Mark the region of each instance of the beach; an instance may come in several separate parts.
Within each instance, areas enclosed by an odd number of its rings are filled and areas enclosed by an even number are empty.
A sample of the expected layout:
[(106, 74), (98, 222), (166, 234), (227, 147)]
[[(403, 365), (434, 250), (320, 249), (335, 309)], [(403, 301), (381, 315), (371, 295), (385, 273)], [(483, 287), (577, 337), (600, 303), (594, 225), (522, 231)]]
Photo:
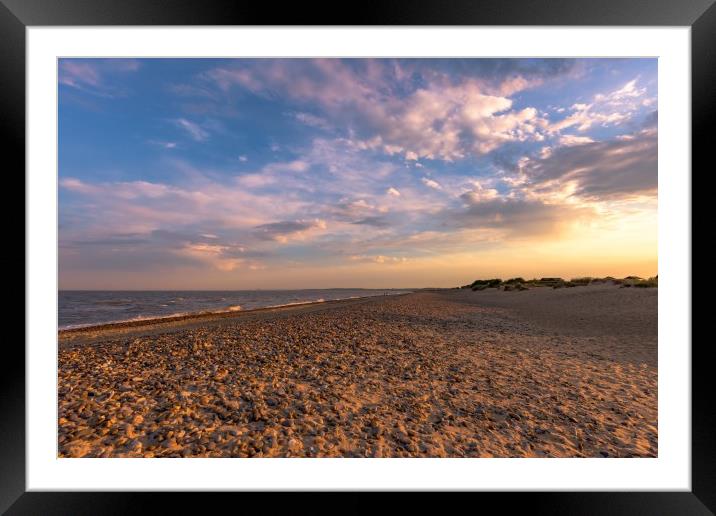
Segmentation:
[(256, 310), (109, 325), (60, 332), (58, 351), (58, 457), (657, 457), (657, 289), (620, 288), (612, 283), (571, 288), (534, 288), (523, 291), (438, 290)]

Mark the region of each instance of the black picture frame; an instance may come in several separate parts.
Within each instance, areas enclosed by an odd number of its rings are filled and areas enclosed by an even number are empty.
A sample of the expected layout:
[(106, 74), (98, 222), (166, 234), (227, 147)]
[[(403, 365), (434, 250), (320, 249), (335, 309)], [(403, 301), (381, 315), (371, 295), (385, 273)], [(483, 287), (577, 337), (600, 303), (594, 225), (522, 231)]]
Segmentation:
[[(692, 169), (706, 162), (714, 133), (716, 93), (716, 5), (713, 0), (502, 0), (483, 1), (455, 0), (450, 2), (397, 0), (378, 2), (367, 0), (353, 6), (337, 3), (331, 5), (296, 3), (274, 4), (181, 0), (123, 0), (0, 0), (0, 119), (6, 176), (24, 177), (25, 163), (25, 29), (32, 26), (95, 25), (533, 25), (690, 26), (692, 50)], [(552, 514), (711, 514), (716, 513), (716, 409), (711, 382), (711, 365), (708, 359), (708, 340), (692, 345), (692, 492), (480, 493), (480, 508), (488, 501), (505, 508)], [(25, 492), (25, 354), (15, 340), (5, 339), (3, 372), (0, 377), (0, 511), (9, 514), (123, 514), (154, 510), (151, 502), (159, 501), (162, 513), (184, 513), (192, 510), (184, 493), (85, 493)], [(319, 504), (302, 495), (287, 500), (285, 496), (271, 497), (271, 513), (290, 506), (294, 512), (333, 512), (331, 495)], [(342, 513), (373, 511), (376, 494), (352, 494), (339, 506)], [(432, 506), (421, 493), (401, 502), (404, 513), (411, 505), (427, 510)], [(205, 494), (215, 502), (235, 495)], [(464, 504), (462, 496), (451, 497), (449, 504)], [(256, 495), (240, 494), (242, 505)], [(691, 284), (691, 271), (683, 271), (683, 279)], [(446, 502), (439, 503), (443, 513)]]

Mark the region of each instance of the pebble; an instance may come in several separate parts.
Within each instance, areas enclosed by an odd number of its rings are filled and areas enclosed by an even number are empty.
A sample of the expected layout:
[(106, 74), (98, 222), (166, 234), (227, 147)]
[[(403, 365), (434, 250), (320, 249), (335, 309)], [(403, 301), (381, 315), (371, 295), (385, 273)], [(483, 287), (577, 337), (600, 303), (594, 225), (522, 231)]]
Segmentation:
[[(452, 303), (448, 294), (418, 293), (276, 318), (237, 319), (237, 323), (216, 325), (206, 324), (124, 341), (109, 339), (91, 346), (60, 346), (58, 366), (58, 447), (62, 457), (101, 456), (220, 456), (224, 457), (273, 456), (357, 457), (416, 456), (656, 456), (656, 370), (638, 361), (610, 361), (605, 345), (616, 353), (635, 353), (633, 346), (558, 333), (556, 337), (542, 328), (504, 316), (502, 312), (461, 300)], [(591, 429), (588, 438), (575, 440), (574, 426)], [(618, 428), (629, 428), (622, 441), (615, 436)], [(620, 373), (626, 381), (615, 385)]]

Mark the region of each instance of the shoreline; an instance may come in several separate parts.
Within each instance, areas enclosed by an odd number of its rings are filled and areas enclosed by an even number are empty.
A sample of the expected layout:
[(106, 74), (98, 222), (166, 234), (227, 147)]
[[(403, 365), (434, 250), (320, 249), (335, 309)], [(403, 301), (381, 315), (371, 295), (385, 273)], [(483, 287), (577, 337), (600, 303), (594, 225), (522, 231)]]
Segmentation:
[(97, 341), (108, 338), (138, 334), (150, 334), (162, 330), (178, 330), (199, 324), (208, 324), (220, 322), (229, 322), (233, 320), (250, 319), (271, 314), (292, 314), (312, 309), (329, 309), (338, 305), (366, 302), (370, 300), (399, 297), (413, 294), (418, 291), (394, 294), (353, 297), (343, 299), (301, 302), (242, 310), (226, 310), (202, 312), (197, 312), (160, 317), (103, 323), (71, 328), (58, 329), (58, 343), (63, 344), (73, 343), (77, 340)]

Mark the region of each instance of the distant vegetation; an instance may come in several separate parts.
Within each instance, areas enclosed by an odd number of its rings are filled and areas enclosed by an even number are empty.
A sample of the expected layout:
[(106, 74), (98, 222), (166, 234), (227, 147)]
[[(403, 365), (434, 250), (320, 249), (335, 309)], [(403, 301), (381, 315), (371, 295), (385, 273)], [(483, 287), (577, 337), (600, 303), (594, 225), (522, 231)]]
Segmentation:
[(581, 277), (568, 280), (557, 277), (544, 277), (539, 279), (535, 278), (527, 280), (521, 277), (510, 278), (504, 281), (498, 278), (488, 279), (479, 279), (474, 281), (470, 284), (459, 287), (461, 289), (470, 289), (474, 291), (479, 291), (491, 288), (507, 291), (511, 291), (515, 290), (519, 291), (537, 287), (566, 288), (596, 284), (610, 284), (618, 285), (622, 288), (654, 288), (658, 287), (658, 276), (651, 277), (647, 279), (636, 276), (630, 276), (620, 279), (609, 276), (601, 278)]
[(472, 290), (482, 290), (486, 288), (495, 288), (499, 287), (502, 283), (502, 279), (490, 279), (486, 280), (475, 280), (471, 285), (467, 285), (460, 288), (472, 288)]
[(651, 277), (647, 279), (645, 279), (635, 276), (629, 276), (621, 280), (614, 280), (615, 283), (619, 284), (623, 288), (635, 287), (636, 288), (653, 288), (658, 287), (658, 276)]

